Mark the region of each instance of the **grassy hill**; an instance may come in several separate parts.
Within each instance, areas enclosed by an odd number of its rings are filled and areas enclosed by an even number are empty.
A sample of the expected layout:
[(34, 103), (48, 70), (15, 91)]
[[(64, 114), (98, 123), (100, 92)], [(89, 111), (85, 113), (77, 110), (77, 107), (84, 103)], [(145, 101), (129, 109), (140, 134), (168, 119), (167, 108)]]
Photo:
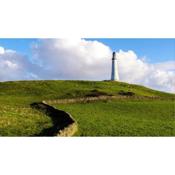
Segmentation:
[(87, 97), (104, 95), (109, 96), (119, 96), (121, 97), (130, 96), (126, 99), (106, 100), (83, 104), (82, 103), (68, 104), (54, 104), (58, 109), (62, 109), (69, 112), (78, 121), (79, 130), (76, 135), (89, 136), (140, 136), (144, 135), (157, 136), (165, 136), (163, 135), (175, 136), (175, 114), (174, 103), (175, 95), (173, 94), (165, 93), (157, 91), (141, 86), (118, 82), (104, 81), (18, 81), (14, 82), (0, 82), (0, 136), (32, 136), (37, 135), (42, 132), (42, 130), (52, 126), (52, 121), (48, 116), (34, 109), (30, 108), (30, 104), (34, 102), (39, 102), (45, 100)]

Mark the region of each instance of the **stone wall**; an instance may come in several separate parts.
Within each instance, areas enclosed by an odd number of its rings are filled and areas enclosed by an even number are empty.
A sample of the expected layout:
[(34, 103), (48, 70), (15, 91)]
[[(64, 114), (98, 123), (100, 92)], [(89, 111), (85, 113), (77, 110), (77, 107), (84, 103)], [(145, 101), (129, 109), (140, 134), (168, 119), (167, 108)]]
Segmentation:
[(78, 129), (77, 123), (76, 122), (69, 113), (65, 112), (66, 111), (59, 110), (45, 103), (40, 102), (38, 103), (33, 103), (32, 102), (31, 107), (36, 109), (40, 111), (49, 116), (52, 120), (53, 126), (49, 128), (43, 130), (40, 134), (40, 136), (71, 136), (75, 134), (75, 133)]

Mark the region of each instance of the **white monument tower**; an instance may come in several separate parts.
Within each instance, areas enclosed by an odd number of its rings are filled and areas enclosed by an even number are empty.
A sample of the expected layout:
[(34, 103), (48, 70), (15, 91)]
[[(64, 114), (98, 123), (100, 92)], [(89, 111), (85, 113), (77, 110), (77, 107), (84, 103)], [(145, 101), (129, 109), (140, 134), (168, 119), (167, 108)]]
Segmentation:
[(116, 57), (116, 53), (114, 52), (113, 51), (112, 58), (112, 67), (111, 80), (114, 81), (119, 81), (118, 67), (118, 65)]

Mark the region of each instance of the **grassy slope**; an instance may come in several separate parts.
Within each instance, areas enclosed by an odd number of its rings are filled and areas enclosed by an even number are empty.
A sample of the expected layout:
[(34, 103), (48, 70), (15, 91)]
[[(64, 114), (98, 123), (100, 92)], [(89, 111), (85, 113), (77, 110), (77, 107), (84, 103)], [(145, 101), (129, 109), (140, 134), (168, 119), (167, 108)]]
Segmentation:
[[(163, 110), (168, 116), (168, 121), (165, 115), (161, 115), (161, 120), (166, 120), (169, 122), (174, 121), (172, 117), (172, 112), (168, 112), (170, 108), (172, 109), (173, 102), (168, 100), (173, 97), (174, 99), (175, 95), (170, 94), (152, 90), (141, 86), (133, 85), (125, 83), (104, 81), (106, 82), (82, 81), (21, 81), (17, 82), (6, 82), (0, 83), (0, 135), (34, 135), (39, 133), (44, 128), (51, 126), (51, 120), (46, 116), (38, 112), (33, 110), (29, 107), (30, 103), (47, 99), (70, 98), (82, 97), (90, 93), (91, 91), (96, 90), (107, 93), (108, 94), (117, 95), (121, 90), (134, 92), (136, 96), (155, 96), (164, 98), (164, 102), (168, 105), (161, 104), (158, 101), (154, 100), (155, 108), (153, 106), (154, 113), (159, 116), (159, 110)], [(135, 123), (132, 119), (131, 108), (133, 108), (133, 113), (137, 112), (137, 105), (143, 103), (143, 101), (138, 102), (135, 110), (133, 107), (135, 105), (132, 100), (130, 107), (128, 100), (123, 103), (124, 112), (126, 108), (130, 112), (126, 115), (130, 118), (126, 120), (132, 121), (130, 126)], [(99, 113), (107, 113), (112, 110), (116, 111), (116, 102), (107, 103), (108, 109), (103, 110), (104, 105), (99, 102), (95, 106), (98, 109)], [(76, 106), (73, 110), (73, 105), (71, 110), (75, 111), (75, 118), (80, 118), (80, 115), (76, 115), (78, 111), (82, 109), (82, 104), (77, 104), (77, 108)], [(139, 106), (139, 108), (142, 108), (141, 112), (137, 114), (141, 115), (147, 112), (148, 103), (145, 103), (145, 106)], [(90, 106), (92, 104), (83, 105), (90, 113), (96, 112), (93, 107), (94, 105)], [(91, 135), (103, 135), (102, 130), (106, 130), (102, 125), (97, 125), (102, 134), (98, 133), (100, 132), (89, 133)], [(113, 119), (111, 121), (111, 126), (108, 124), (108, 128), (117, 126), (117, 118), (115, 123)], [(110, 128), (104, 135), (119, 135), (115, 132), (110, 132)], [(79, 123), (84, 125), (87, 122), (94, 122), (87, 119), (84, 123)], [(88, 133), (79, 133), (81, 135), (88, 135)], [(122, 109), (118, 111), (123, 116)], [(107, 122), (104, 116), (102, 122)], [(171, 132), (167, 134), (174, 134), (170, 128)], [(148, 115), (151, 119), (152, 115)], [(96, 115), (98, 120), (99, 116)], [(80, 126), (81, 129), (84, 126)], [(131, 134), (131, 131), (127, 132)], [(120, 135), (126, 135), (125, 133)], [(71, 107), (69, 105), (66, 107)], [(108, 119), (110, 117), (108, 114)], [(87, 126), (91, 127), (92, 125)], [(64, 108), (65, 106), (61, 106)]]
[(72, 114), (72, 115), (77, 121), (79, 125), (79, 131), (76, 135), (87, 136), (168, 136), (175, 135), (175, 124), (174, 107), (172, 101), (154, 100), (122, 100), (116, 101), (100, 101), (93, 103), (79, 104), (81, 103), (73, 104), (66, 104), (68, 105), (61, 104), (55, 106), (60, 109), (65, 110)]

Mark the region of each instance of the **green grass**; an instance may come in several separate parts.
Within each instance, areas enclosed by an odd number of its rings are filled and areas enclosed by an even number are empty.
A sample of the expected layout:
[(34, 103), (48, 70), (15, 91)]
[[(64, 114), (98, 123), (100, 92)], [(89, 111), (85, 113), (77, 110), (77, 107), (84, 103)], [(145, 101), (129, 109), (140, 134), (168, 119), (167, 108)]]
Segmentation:
[(79, 131), (78, 135), (87, 135), (91, 136), (98, 135), (168, 135), (174, 135), (174, 128), (173, 99), (175, 99), (175, 95), (173, 94), (160, 92), (141, 86), (118, 82), (104, 81), (17, 81), (13, 82), (0, 82), (0, 136), (29, 136), (36, 135), (44, 129), (49, 128), (52, 124), (50, 118), (37, 111), (30, 108), (31, 103), (49, 99), (56, 99), (73, 98), (84, 97), (92, 94), (92, 92), (97, 92), (101, 94), (113, 95), (117, 96), (120, 91), (134, 92), (134, 97), (157, 97), (163, 100), (156, 99), (147, 101), (143, 100), (137, 101), (134, 99), (126, 100), (114, 101), (105, 103), (103, 102), (99, 102), (84, 104), (76, 104), (58, 105), (62, 108), (71, 113), (78, 122), (79, 126)]
[(0, 111), (0, 135), (3, 136), (31, 136), (39, 134), (44, 128), (47, 128), (52, 126), (52, 124), (51, 119), (47, 116), (38, 111), (32, 109), (28, 107), (21, 107), (3, 106), (1, 104)]
[(72, 115), (78, 123), (79, 131), (76, 135), (85, 136), (175, 136), (175, 116), (174, 105), (173, 101), (153, 100), (146, 100), (142, 101), (136, 100), (120, 100), (118, 101), (115, 100), (111, 101), (100, 101), (91, 103), (81, 104), (66, 104), (56, 105), (57, 108), (67, 111), (72, 114)]

